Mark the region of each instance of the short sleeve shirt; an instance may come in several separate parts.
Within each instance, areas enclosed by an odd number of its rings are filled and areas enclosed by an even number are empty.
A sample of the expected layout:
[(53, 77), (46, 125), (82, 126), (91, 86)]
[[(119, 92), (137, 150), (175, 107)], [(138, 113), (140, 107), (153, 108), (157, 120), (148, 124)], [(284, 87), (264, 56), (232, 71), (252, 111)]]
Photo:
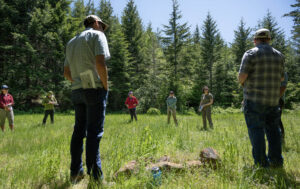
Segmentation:
[(267, 44), (261, 44), (256, 47), (249, 50), (244, 54), (240, 68), (239, 73), (249, 74), (244, 84), (243, 92), (244, 98), (252, 101), (258, 103), (269, 106), (274, 106), (278, 105), (278, 101), (280, 97), (280, 89), (281, 79), (284, 75), (284, 56), (278, 51)]
[(64, 65), (69, 66), (71, 73), (72, 78), (74, 81), (72, 84), (72, 90), (82, 88), (81, 80), (80, 77), (80, 73), (90, 70), (92, 71), (96, 86), (97, 87), (102, 87), (101, 81), (99, 76), (96, 70), (96, 55), (104, 55), (106, 61), (110, 58), (110, 54), (106, 37), (104, 33), (100, 31), (95, 30), (91, 28), (88, 28), (70, 40), (67, 45), (66, 52), (66, 57)]
[(210, 102), (213, 98), (213, 96), (210, 92), (209, 94), (205, 95), (207, 94), (202, 94), (201, 101), (201, 105), (204, 105), (210, 103)]

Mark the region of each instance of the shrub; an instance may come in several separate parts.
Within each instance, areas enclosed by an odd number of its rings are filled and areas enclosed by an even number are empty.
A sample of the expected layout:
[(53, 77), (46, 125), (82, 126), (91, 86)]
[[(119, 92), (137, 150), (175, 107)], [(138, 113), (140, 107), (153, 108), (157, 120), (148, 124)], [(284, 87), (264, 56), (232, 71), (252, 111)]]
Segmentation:
[(159, 109), (153, 108), (149, 108), (147, 112), (147, 114), (152, 115), (160, 115), (161, 113)]

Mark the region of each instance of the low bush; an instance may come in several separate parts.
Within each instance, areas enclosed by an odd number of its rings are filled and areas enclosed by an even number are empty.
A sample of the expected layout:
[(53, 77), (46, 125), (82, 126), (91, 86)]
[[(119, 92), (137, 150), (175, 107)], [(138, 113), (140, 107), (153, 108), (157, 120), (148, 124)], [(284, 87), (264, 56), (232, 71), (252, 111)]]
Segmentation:
[(160, 115), (161, 113), (159, 109), (154, 108), (150, 108), (147, 110), (147, 114), (152, 115)]

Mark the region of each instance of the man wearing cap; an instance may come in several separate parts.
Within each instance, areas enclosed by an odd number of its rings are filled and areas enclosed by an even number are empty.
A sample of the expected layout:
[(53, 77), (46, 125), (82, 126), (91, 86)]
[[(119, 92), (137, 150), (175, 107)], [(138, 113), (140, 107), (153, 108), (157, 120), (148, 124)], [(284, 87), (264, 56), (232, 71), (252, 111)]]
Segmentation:
[(13, 96), (10, 94), (8, 92), (9, 87), (7, 85), (3, 85), (1, 86), (0, 103), (0, 125), (3, 132), (4, 132), (5, 126), (5, 119), (7, 118), (9, 122), (9, 126), (11, 130), (14, 130), (14, 115), (12, 105), (13, 107), (14, 103)]
[(83, 140), (86, 136), (86, 159), (87, 173), (94, 179), (98, 181), (102, 181), (103, 176), (99, 148), (99, 144), (104, 132), (104, 123), (107, 97), (108, 95), (108, 78), (107, 67), (105, 61), (110, 58), (110, 54), (106, 37), (104, 33), (108, 26), (97, 16), (93, 15), (90, 15), (85, 18), (84, 22), (85, 30), (70, 40), (67, 45), (66, 50), (66, 56), (64, 68), (64, 75), (68, 80), (72, 82), (72, 100), (75, 110), (75, 121), (74, 130), (72, 135), (70, 151), (71, 151), (71, 181), (76, 182), (82, 179), (84, 174), (82, 159), (83, 145)]
[[(252, 145), (252, 153), (255, 164), (265, 167), (282, 167), (283, 165), (282, 149), (281, 144), (281, 136), (279, 126), (279, 122), (280, 116), (278, 107), (278, 103), (280, 96), (280, 84), (284, 77), (284, 57), (280, 52), (269, 45), (271, 38), (269, 29), (260, 29), (255, 32), (254, 41), (255, 47), (247, 51), (243, 56), (239, 72), (239, 76), (238, 78), (240, 83), (243, 87), (244, 101), (244, 112), (246, 124), (247, 124), (249, 137)], [(265, 133), (268, 141), (268, 157), (266, 154)]]
[(170, 123), (170, 119), (171, 115), (172, 114), (174, 121), (175, 125), (179, 125), (178, 124), (176, 116), (176, 108), (177, 98), (175, 96), (173, 91), (170, 91), (169, 96), (166, 101), (167, 105), (167, 111), (168, 117), (167, 121), (168, 125)]

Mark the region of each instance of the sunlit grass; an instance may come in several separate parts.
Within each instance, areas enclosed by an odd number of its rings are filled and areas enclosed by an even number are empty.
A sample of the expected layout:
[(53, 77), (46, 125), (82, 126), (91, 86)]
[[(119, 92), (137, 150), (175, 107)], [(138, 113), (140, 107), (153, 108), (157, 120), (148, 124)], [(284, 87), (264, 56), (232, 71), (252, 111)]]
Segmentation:
[[(283, 121), (286, 128), (286, 145), (284, 150), (285, 172), (281, 170), (263, 170), (252, 167), (253, 161), (251, 154), (251, 148), (244, 119), (242, 114), (222, 114), (212, 115), (215, 129), (211, 131), (201, 131), (202, 119), (198, 116), (178, 115), (179, 124), (178, 128), (174, 124), (166, 125), (166, 115), (156, 116), (138, 115), (139, 122), (128, 123), (130, 117), (124, 114), (112, 115), (107, 115), (105, 125), (105, 133), (100, 145), (102, 164), (106, 180), (113, 180), (113, 175), (122, 165), (131, 160), (141, 160), (151, 157), (156, 159), (164, 155), (170, 156), (172, 161), (182, 163), (188, 160), (193, 160), (198, 158), (201, 149), (208, 147), (216, 149), (221, 157), (222, 165), (216, 170), (202, 168), (198, 170), (187, 170), (181, 173), (163, 172), (161, 188), (278, 188), (299, 187), (295, 179), (300, 177), (300, 149), (299, 145), (300, 127), (300, 119), (299, 112), (283, 114)], [(69, 178), (70, 154), (70, 140), (73, 129), (74, 115), (55, 114), (55, 124), (41, 125), (43, 115), (39, 114), (32, 115), (16, 115), (15, 120), (16, 131), (10, 132), (7, 127), (5, 133), (0, 133), (0, 188), (86, 188), (88, 183), (87, 177), (80, 183), (76, 185), (71, 185)], [(129, 179), (119, 179), (113, 188), (152, 188), (151, 181), (151, 175), (142, 167), (139, 174), (133, 176)]]

